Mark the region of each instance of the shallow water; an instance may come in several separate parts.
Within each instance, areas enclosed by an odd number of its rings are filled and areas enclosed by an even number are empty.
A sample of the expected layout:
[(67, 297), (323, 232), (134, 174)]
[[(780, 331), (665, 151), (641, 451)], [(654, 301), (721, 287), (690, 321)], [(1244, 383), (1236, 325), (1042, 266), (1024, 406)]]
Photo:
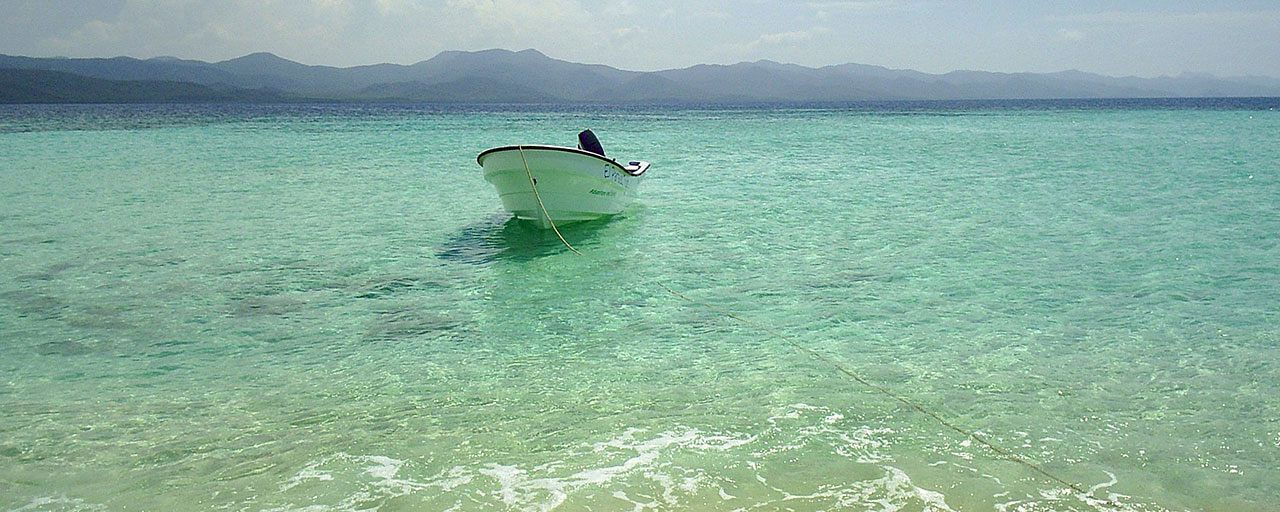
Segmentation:
[[(0, 507), (7, 510), (646, 510), (1268, 510), (1280, 502), (1280, 133), (1275, 100), (1241, 102), (960, 104), (771, 109), (435, 108), (368, 106), (0, 107)], [(564, 228), (582, 257), (564, 250), (554, 236), (508, 219), (473, 159), (487, 147), (519, 142), (567, 144), (586, 126), (598, 132), (610, 154), (654, 162), (639, 203), (618, 218)], [(837, 365), (1005, 448), (1086, 492), (1081, 493), (1008, 459), (837, 370)]]

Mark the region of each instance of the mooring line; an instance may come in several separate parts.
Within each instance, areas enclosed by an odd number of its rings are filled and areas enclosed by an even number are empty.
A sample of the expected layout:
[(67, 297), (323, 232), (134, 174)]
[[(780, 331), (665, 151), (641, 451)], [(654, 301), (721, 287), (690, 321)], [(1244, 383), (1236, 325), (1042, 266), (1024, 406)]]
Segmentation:
[(990, 441), (975, 431), (969, 431), (953, 423), (937, 413), (887, 387), (875, 383), (865, 378), (824, 354), (801, 344), (789, 336), (768, 326), (753, 321), (730, 311), (697, 301), (659, 281), (654, 282), (674, 296), (685, 301), (723, 315), (755, 328), (783, 341), (797, 350), (806, 353), (815, 359), (827, 364), (866, 387), (885, 395), (934, 420), (945, 427), (986, 447), (1006, 460), (1019, 464), (1053, 481), (1063, 485), (1083, 495), (1089, 494), (1082, 486), (1055, 475), (1037, 464), (1017, 454)]
[(540, 196), (537, 186), (536, 181), (531, 172), (524, 154), (522, 146), (518, 145), (517, 147), (533, 191), (543, 215), (563, 244), (571, 251), (576, 254), (581, 255), (581, 253), (570, 244), (563, 236), (554, 222), (551, 218)]
[[(930, 418), (948, 429), (977, 442), (1005, 460), (1021, 465), (1055, 482), (1065, 486), (1085, 497), (1090, 497), (1090, 492), (1080, 485), (1058, 476), (1035, 463), (989, 440), (977, 432), (968, 430), (957, 425), (935, 412), (888, 387), (877, 384), (852, 371), (836, 360), (818, 351), (803, 345), (788, 335), (763, 324), (758, 323), (732, 312), (693, 299), (675, 290), (663, 282), (655, 280), (654, 282), (672, 295), (691, 304), (697, 305), (735, 320), (764, 332), (786, 343), (795, 349), (831, 366), (841, 373), (870, 389), (889, 397), (913, 410)], [(541, 199), (536, 182), (529, 168), (521, 146), (517, 146), (536, 198), (544, 216), (562, 243), (575, 254), (582, 255), (562, 235), (548, 213)], [(1109, 504), (1118, 505), (1112, 499), (1100, 500)]]

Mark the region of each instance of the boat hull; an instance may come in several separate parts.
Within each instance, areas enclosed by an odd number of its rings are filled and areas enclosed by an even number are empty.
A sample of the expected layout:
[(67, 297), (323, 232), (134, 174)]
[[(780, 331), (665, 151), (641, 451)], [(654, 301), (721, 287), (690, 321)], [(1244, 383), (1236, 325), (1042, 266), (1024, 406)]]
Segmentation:
[[(512, 146), (492, 149), (481, 154), (477, 159), (484, 171), (484, 179), (494, 186), (505, 209), (520, 219), (532, 221), (544, 228), (549, 228), (552, 220), (557, 224), (591, 220), (617, 214), (633, 201), (647, 165), (630, 171), (612, 160), (576, 149), (550, 146)], [(531, 173), (537, 188), (536, 196), (530, 180)], [(543, 215), (543, 206), (550, 218)], [(537, 202), (540, 196), (542, 206)]]

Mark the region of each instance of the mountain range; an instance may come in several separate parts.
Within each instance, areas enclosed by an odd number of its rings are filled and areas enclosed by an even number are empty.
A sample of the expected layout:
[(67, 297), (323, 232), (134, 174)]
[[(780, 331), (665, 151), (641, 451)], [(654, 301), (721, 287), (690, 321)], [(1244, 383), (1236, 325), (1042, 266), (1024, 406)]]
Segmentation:
[(363, 101), (450, 103), (758, 103), (899, 100), (1119, 98), (1280, 96), (1280, 80), (1268, 77), (1221, 77), (1190, 73), (1158, 78), (1114, 77), (1072, 70), (1054, 73), (1006, 73), (964, 71), (936, 74), (859, 64), (834, 65), (815, 68), (765, 60), (727, 65), (704, 65), (649, 72), (628, 71), (597, 64), (582, 64), (551, 58), (535, 50), (492, 50), (470, 52), (448, 51), (413, 65), (381, 64), (341, 68), (300, 64), (269, 53), (256, 53), (218, 63), (174, 58), (40, 58), (0, 55), (0, 103), (83, 102), (211, 102)]

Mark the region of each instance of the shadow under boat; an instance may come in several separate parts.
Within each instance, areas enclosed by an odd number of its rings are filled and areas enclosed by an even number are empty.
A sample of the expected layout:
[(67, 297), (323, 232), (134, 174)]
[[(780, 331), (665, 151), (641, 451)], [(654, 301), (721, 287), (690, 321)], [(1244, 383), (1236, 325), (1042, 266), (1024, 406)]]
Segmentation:
[[(496, 215), (485, 221), (464, 228), (444, 244), (437, 253), (437, 257), (445, 260), (476, 264), (485, 264), (497, 261), (528, 261), (568, 251), (553, 230), (540, 228), (535, 221), (521, 220), (505, 212)], [(598, 245), (601, 237), (609, 227), (616, 228), (630, 223), (626, 216), (618, 215), (593, 220), (574, 222), (556, 226), (569, 243), (580, 250)]]

